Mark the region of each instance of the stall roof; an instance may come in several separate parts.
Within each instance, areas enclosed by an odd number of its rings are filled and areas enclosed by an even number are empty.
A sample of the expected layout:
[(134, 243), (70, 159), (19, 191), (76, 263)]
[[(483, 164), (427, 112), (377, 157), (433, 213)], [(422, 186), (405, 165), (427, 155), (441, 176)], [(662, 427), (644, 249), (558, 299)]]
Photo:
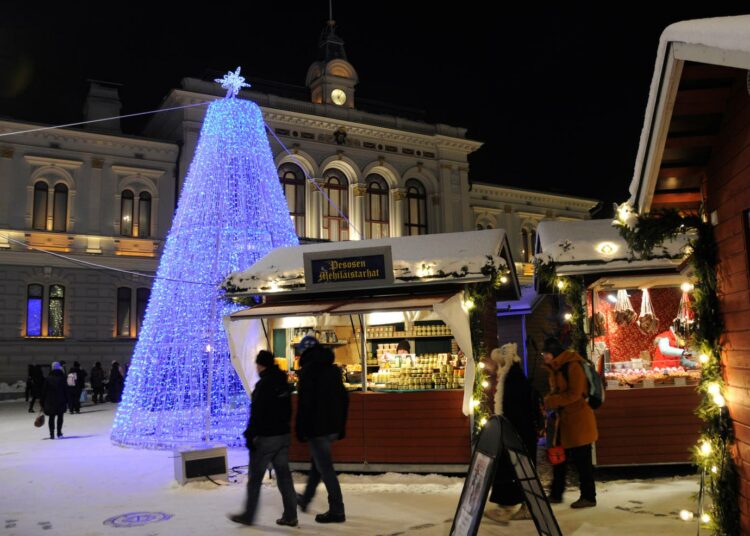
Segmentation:
[(231, 315), (231, 320), (240, 320), (250, 318), (284, 317), (299, 316), (314, 316), (323, 314), (336, 315), (345, 315), (376, 312), (399, 311), (419, 310), (432, 308), (434, 304), (444, 302), (453, 296), (455, 292), (451, 293), (420, 296), (396, 296), (372, 299), (322, 302), (264, 303), (251, 308), (239, 311)]
[[(411, 292), (417, 287), (483, 282), (489, 280), (482, 270), (490, 263), (509, 270), (509, 282), (499, 290), (500, 299), (517, 299), (521, 294), (505, 230), (494, 229), (488, 230), (414, 236), (372, 240), (321, 243), (275, 249), (246, 271), (233, 273), (226, 278), (223, 285), (231, 295), (294, 295), (321, 291), (306, 288), (303, 258), (305, 253), (357, 254), (359, 250), (382, 247), (390, 247), (393, 265), (393, 284), (387, 285), (381, 282), (372, 282), (361, 286), (362, 290), (383, 289), (398, 293)], [(345, 291), (332, 287), (324, 291), (328, 294)]]
[(575, 275), (602, 272), (626, 272), (646, 270), (660, 270), (675, 271), (685, 259), (685, 249), (688, 244), (688, 236), (684, 235), (665, 242), (661, 250), (655, 252), (656, 257), (648, 259), (633, 258), (626, 241), (621, 236), (610, 220), (590, 220), (572, 222), (542, 221), (538, 227), (537, 257), (543, 263), (550, 258), (556, 265), (556, 272), (560, 275)]

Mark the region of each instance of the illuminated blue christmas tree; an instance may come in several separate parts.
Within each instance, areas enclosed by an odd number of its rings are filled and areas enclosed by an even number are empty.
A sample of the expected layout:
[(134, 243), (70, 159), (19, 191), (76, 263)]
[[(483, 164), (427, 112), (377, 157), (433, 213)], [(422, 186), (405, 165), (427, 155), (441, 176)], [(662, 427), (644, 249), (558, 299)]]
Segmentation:
[(231, 363), (222, 317), (236, 309), (221, 299), (219, 287), (224, 277), (230, 273), (248, 268), (274, 248), (298, 244), (265, 133), (261, 110), (252, 102), (233, 98), (245, 82), (237, 70), (220, 80), (228, 90), (227, 98), (213, 102), (208, 107), (193, 160), (184, 183), (172, 227), (167, 238), (140, 336), (135, 348), (122, 399), (114, 420), (111, 437), (115, 444), (134, 447), (168, 449), (195, 442), (218, 441), (231, 445), (243, 444), (242, 435), (248, 419), (249, 399)]

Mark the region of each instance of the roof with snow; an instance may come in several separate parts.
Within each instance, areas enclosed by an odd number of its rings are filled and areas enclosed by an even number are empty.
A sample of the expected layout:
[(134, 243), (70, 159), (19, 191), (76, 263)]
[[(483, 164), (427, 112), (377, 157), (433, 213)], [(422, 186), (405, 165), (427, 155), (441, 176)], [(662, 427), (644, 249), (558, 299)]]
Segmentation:
[[(222, 284), (230, 295), (274, 295), (308, 293), (314, 290), (305, 288), (305, 279), (303, 255), (307, 253), (329, 253), (333, 255), (366, 253), (367, 248), (390, 247), (393, 267), (393, 285), (372, 282), (370, 288), (403, 288), (405, 292), (416, 287), (435, 285), (476, 283), (489, 280), (487, 268), (491, 266), (507, 270), (508, 281), (500, 292), (502, 299), (517, 299), (521, 294), (505, 231), (500, 229), (368, 240), (322, 243), (277, 249), (269, 253), (249, 269), (229, 275)], [(343, 291), (332, 287), (329, 292)]]
[(556, 264), (556, 272), (560, 275), (568, 275), (607, 272), (646, 270), (675, 270), (685, 258), (685, 248), (688, 244), (688, 236), (684, 235), (665, 242), (661, 249), (655, 249), (653, 258), (646, 259), (634, 258), (626, 242), (621, 236), (610, 220), (590, 220), (570, 222), (541, 221), (537, 229), (537, 259), (544, 264), (550, 260)]
[(750, 15), (682, 21), (671, 25), (663, 31), (657, 51), (656, 60), (633, 177), (630, 187), (630, 202), (638, 212), (647, 212), (653, 208), (698, 209), (701, 201), (700, 183), (706, 172), (710, 156), (717, 139), (732, 91), (744, 90), (746, 73), (750, 66)]

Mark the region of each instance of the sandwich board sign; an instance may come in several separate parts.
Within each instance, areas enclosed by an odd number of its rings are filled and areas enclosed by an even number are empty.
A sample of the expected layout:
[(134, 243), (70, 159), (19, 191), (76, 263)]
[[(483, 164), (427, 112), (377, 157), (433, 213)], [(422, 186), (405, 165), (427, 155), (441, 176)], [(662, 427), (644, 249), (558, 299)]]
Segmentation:
[(533, 461), (527, 456), (521, 440), (510, 422), (502, 416), (495, 416), (488, 420), (477, 442), (450, 532), (450, 536), (476, 536), (482, 518), (484, 507), (498, 464), (503, 458), (505, 452), (515, 472), (517, 484), (521, 486), (528, 507), (539, 534), (545, 536), (563, 536), (537, 475)]

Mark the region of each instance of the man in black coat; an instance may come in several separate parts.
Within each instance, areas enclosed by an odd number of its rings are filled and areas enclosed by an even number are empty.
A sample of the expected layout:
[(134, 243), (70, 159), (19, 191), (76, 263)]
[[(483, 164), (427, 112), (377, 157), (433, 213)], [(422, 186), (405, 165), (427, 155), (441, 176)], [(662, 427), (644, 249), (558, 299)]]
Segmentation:
[(298, 524), (295, 492), (288, 460), (288, 451), (290, 443), (291, 393), (286, 374), (275, 365), (273, 353), (261, 349), (256, 358), (256, 365), (260, 378), (251, 394), (251, 410), (249, 422), (245, 434), (247, 445), (250, 451), (249, 476), (245, 512), (230, 516), (231, 521), (247, 525), (253, 525), (263, 477), (268, 465), (272, 464), (276, 474), (277, 484), (283, 500), (284, 510), (282, 517), (276, 520), (277, 525), (294, 526)]
[(104, 371), (100, 362), (96, 362), (94, 367), (92, 368), (91, 373), (90, 381), (93, 392), (93, 400), (94, 404), (104, 401)]
[(299, 371), (298, 392), (298, 408), (296, 422), (296, 433), (299, 440), (308, 442), (313, 462), (304, 493), (296, 497), (303, 513), (312, 499), (319, 483), (322, 478), (328, 494), (329, 510), (325, 513), (316, 515), (315, 521), (321, 523), (338, 523), (346, 521), (341, 489), (333, 465), (331, 454), (331, 445), (333, 441), (344, 438), (348, 411), (348, 394), (343, 384), (341, 370), (333, 364), (334, 356), (331, 350), (320, 345), (314, 337), (308, 336), (303, 338), (299, 345), (301, 370)]
[(48, 421), (49, 425), (50, 439), (54, 439), (55, 423), (55, 417), (57, 417), (56, 429), (58, 438), (62, 437), (63, 418), (68, 404), (66, 377), (63, 373), (62, 367), (59, 362), (53, 362), (50, 374), (45, 380), (44, 386), (42, 392), (41, 403), (45, 414), (49, 417)]

